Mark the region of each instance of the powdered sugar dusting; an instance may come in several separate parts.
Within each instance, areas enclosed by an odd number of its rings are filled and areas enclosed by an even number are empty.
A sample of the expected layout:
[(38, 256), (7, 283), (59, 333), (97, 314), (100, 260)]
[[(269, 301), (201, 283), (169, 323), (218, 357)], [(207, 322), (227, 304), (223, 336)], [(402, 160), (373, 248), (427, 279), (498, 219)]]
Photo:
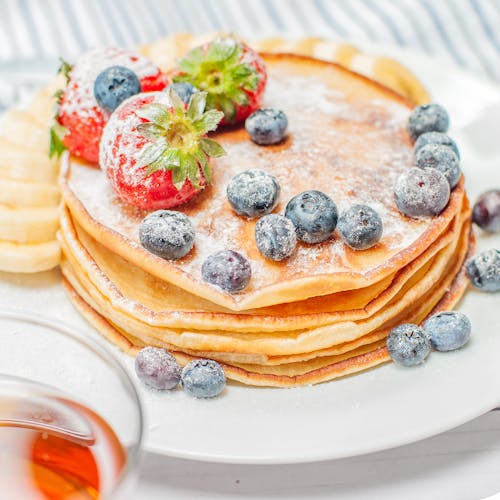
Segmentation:
[(102, 49), (95, 49), (88, 52), (79, 58), (71, 71), (70, 76), (72, 80), (68, 88), (68, 93), (74, 93), (73, 97), (64, 100), (62, 111), (68, 114), (77, 113), (83, 117), (94, 107), (98, 106), (94, 96), (94, 82), (101, 71), (111, 66), (123, 66), (135, 72), (139, 80), (148, 77), (157, 75), (159, 71), (158, 67), (148, 59), (133, 52), (125, 49), (113, 47)]
[[(288, 279), (342, 272), (367, 273), (386, 263), (388, 258), (406, 249), (429, 228), (432, 219), (412, 220), (401, 216), (396, 207), (393, 196), (393, 186), (397, 176), (412, 165), (412, 147), (405, 127), (410, 110), (402, 104), (378, 96), (362, 98), (345, 94), (318, 79), (305, 77), (288, 70), (286, 64), (275, 63), (270, 68), (264, 106), (282, 109), (287, 115), (289, 123), (288, 137), (282, 144), (264, 147), (253, 143), (243, 128), (217, 134), (215, 138), (223, 145), (228, 155), (212, 162), (213, 184), (193, 201), (178, 209), (190, 217), (196, 232), (194, 249), (187, 257), (171, 263), (201, 282), (201, 265), (208, 255), (220, 250), (230, 249), (240, 252), (251, 261), (252, 279), (248, 287), (239, 297), (260, 288)], [(266, 171), (278, 178), (281, 188), (280, 201), (275, 211), (282, 214), (288, 200), (304, 190), (317, 189), (326, 193), (334, 200), (340, 212), (354, 203), (368, 204), (378, 211), (384, 223), (384, 233), (380, 242), (369, 250), (355, 251), (343, 245), (336, 232), (330, 240), (318, 245), (299, 244), (290, 259), (277, 263), (264, 258), (257, 249), (254, 236), (255, 221), (236, 215), (226, 199), (226, 187), (234, 175), (245, 170), (257, 168)], [(111, 191), (105, 173), (74, 163), (69, 186), (82, 201), (92, 217), (138, 244), (138, 226), (145, 213), (125, 206)]]

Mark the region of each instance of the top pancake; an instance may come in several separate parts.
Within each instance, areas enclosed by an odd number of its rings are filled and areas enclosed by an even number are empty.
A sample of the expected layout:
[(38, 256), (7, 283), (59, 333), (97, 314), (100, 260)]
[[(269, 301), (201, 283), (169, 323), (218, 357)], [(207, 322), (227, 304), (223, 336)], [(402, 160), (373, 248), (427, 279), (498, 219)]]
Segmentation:
[[(63, 196), (76, 221), (100, 243), (146, 271), (192, 293), (231, 310), (243, 310), (296, 301), (346, 290), (369, 286), (394, 273), (416, 258), (438, 238), (461, 208), (463, 193), (463, 181), (454, 189), (448, 206), (442, 214), (431, 218), (409, 219), (398, 212), (393, 197), (393, 185), (397, 176), (412, 165), (412, 145), (406, 130), (406, 123), (411, 108), (404, 99), (378, 84), (334, 64), (292, 55), (264, 55), (269, 75), (264, 105), (282, 109), (289, 119), (289, 135), (283, 144), (264, 147), (253, 144), (243, 128), (225, 130), (214, 135), (228, 153), (213, 163), (213, 183), (196, 200), (178, 209), (190, 216), (196, 231), (196, 246), (189, 255), (178, 261), (166, 261), (147, 252), (139, 244), (138, 227), (145, 213), (121, 203), (111, 189), (105, 173), (73, 159), (66, 160), (66, 170), (62, 180)], [(273, 174), (280, 181), (281, 191), (277, 212), (282, 212), (289, 199), (304, 190), (317, 189), (330, 195), (341, 211), (355, 203), (366, 203), (376, 209), (383, 219), (384, 233), (380, 242), (368, 251), (354, 251), (341, 242), (336, 232), (330, 240), (320, 245), (299, 244), (294, 255), (285, 262), (276, 263), (266, 259), (258, 252), (253, 234), (255, 222), (236, 216), (226, 200), (226, 187), (233, 175), (250, 168), (260, 168)], [(232, 295), (203, 281), (201, 277), (201, 264), (209, 254), (222, 249), (232, 249), (247, 255), (252, 265), (252, 280), (242, 293)]]

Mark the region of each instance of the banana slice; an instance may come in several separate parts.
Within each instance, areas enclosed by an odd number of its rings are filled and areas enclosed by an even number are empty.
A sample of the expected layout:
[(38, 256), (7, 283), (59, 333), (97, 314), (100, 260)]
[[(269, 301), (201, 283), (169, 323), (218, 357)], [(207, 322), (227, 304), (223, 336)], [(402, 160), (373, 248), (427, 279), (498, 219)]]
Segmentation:
[(61, 251), (59, 242), (55, 240), (37, 244), (23, 244), (0, 241), (0, 271), (20, 273), (33, 273), (48, 270), (54, 268), (59, 264)]
[(54, 91), (51, 86), (50, 88), (46, 88), (39, 91), (35, 94), (31, 101), (27, 104), (26, 109), (29, 114), (42, 126), (49, 127), (53, 119), (55, 111), (55, 104)]
[(49, 132), (46, 125), (43, 125), (36, 121), (35, 118), (26, 111), (22, 110), (12, 109), (6, 113), (2, 121), (1, 132), (1, 136), (11, 142), (22, 146), (28, 149), (40, 152), (46, 155), (48, 154), (49, 138)]
[(57, 206), (37, 207), (22, 207), (16, 206), (0, 205), (0, 240), (14, 242), (23, 244), (28, 243), (39, 243), (54, 240), (59, 225), (58, 210)]
[(58, 162), (55, 158), (49, 159), (48, 155), (40, 152), (28, 150), (22, 146), (0, 137), (0, 176), (14, 180), (31, 181), (40, 181), (46, 183), (54, 182), (57, 180), (58, 168)]
[(55, 183), (53, 184), (38, 182), (18, 181), (0, 177), (0, 204), (15, 206), (37, 207), (44, 206), (55, 206), (59, 203), (60, 197), (60, 192), (58, 187)]

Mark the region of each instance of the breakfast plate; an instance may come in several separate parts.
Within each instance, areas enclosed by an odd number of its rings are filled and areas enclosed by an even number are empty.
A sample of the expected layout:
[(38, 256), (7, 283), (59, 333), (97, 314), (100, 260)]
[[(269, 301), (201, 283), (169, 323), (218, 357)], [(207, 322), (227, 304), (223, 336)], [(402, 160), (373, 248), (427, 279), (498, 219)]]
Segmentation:
[[(232, 463), (299, 463), (351, 456), (380, 450), (419, 440), (459, 425), (491, 409), (500, 403), (500, 392), (494, 383), (500, 376), (498, 357), (500, 350), (500, 318), (495, 309), (499, 302), (498, 295), (469, 290), (458, 308), (470, 317), (473, 327), (472, 339), (465, 348), (451, 353), (433, 353), (424, 365), (409, 369), (390, 364), (354, 377), (346, 377), (330, 383), (291, 389), (252, 388), (230, 384), (220, 397), (212, 400), (195, 400), (180, 391), (157, 393), (140, 387), (147, 417), (146, 449), (160, 454), (191, 459)], [(500, 91), (493, 85), (462, 71), (411, 53), (389, 51), (415, 72), (432, 92), (433, 99), (446, 107), (452, 118), (451, 134), (460, 146), (468, 193), (472, 201), (482, 192), (500, 184), (500, 145), (494, 134), (500, 125)], [(72, 307), (61, 285), (59, 270), (28, 276), (0, 274), (0, 292), (2, 306), (38, 312), (72, 325), (86, 335), (98, 336)], [(478, 233), (478, 250), (500, 246), (500, 235), (488, 236)], [(133, 372), (133, 359), (116, 351), (129, 370)], [(39, 363), (51, 362), (40, 358)]]

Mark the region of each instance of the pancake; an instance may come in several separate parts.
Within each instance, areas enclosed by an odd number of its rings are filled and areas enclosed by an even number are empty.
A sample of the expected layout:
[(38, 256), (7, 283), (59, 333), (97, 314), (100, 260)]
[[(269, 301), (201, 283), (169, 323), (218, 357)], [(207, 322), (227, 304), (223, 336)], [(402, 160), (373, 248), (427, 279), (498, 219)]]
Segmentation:
[(343, 292), (290, 304), (286, 304), (236, 313), (222, 308), (188, 293), (147, 273), (138, 267), (127, 262), (99, 243), (72, 221), (67, 209), (63, 209), (61, 215), (61, 239), (66, 251), (66, 255), (74, 267), (82, 267), (80, 273), (85, 273), (96, 287), (122, 312), (151, 325), (176, 328), (208, 329), (212, 328), (233, 331), (273, 332), (315, 327), (343, 320), (358, 320), (372, 315), (391, 300), (401, 289), (413, 274), (420, 270), (438, 252), (458, 237), (463, 219), (469, 214), (466, 206), (467, 213), (455, 218), (447, 231), (414, 261), (394, 275), (366, 289)]
[[(151, 274), (188, 292), (230, 310), (241, 311), (297, 301), (370, 286), (394, 274), (414, 260), (438, 239), (461, 209), (464, 194), (463, 178), (453, 192), (448, 206), (438, 217), (413, 219), (401, 215), (395, 206), (392, 189), (395, 178), (412, 164), (412, 145), (405, 128), (411, 106), (407, 101), (386, 88), (334, 64), (292, 55), (264, 55), (269, 74), (266, 104), (283, 109), (289, 118), (290, 136), (283, 144), (263, 148), (252, 143), (243, 129), (229, 129), (214, 135), (229, 154), (213, 162), (213, 184), (193, 202), (178, 209), (190, 216), (196, 230), (196, 246), (189, 256), (174, 262), (166, 261), (143, 250), (138, 240), (138, 227), (145, 213), (122, 204), (110, 189), (105, 173), (67, 156), (61, 183), (63, 197), (76, 222), (94, 238), (111, 251)], [(349, 249), (337, 236), (322, 244), (313, 246), (299, 244), (296, 253), (285, 263), (271, 262), (260, 255), (253, 239), (254, 223), (234, 214), (226, 201), (225, 188), (234, 174), (249, 168), (260, 168), (274, 174), (281, 183), (281, 202), (277, 210), (282, 211), (287, 200), (305, 189), (319, 189), (329, 194), (341, 210), (356, 202), (368, 203), (379, 212), (384, 222), (384, 236), (374, 248), (360, 252)], [(248, 288), (241, 293), (232, 295), (202, 281), (201, 264), (210, 253), (228, 248), (240, 251), (248, 257), (252, 266), (252, 279)]]
[[(239, 364), (221, 363), (228, 379), (249, 385), (271, 387), (292, 387), (325, 382), (369, 369), (389, 361), (389, 355), (383, 341), (379, 341), (350, 352), (349, 355), (332, 356), (288, 365), (282, 365), (265, 368), (248, 364)], [(104, 336), (131, 354), (135, 354), (144, 344), (136, 345), (119, 329), (82, 299), (65, 279), (64, 284), (74, 305), (87, 320), (93, 326)], [(456, 274), (431, 312), (432, 314), (442, 311), (451, 309), (459, 300), (468, 285), (463, 269)], [(197, 357), (181, 352), (173, 351), (172, 353), (181, 365), (185, 365)], [(458, 262), (458, 270), (462, 263)]]
[(402, 320), (414, 306), (432, 308), (444, 294), (460, 268), (468, 248), (470, 223), (467, 217), (458, 239), (438, 253), (427, 266), (409, 280), (398, 294), (384, 307), (373, 316), (360, 321), (343, 321), (321, 327), (304, 330), (266, 333), (232, 332), (221, 330), (177, 330), (148, 325), (143, 323), (133, 316), (129, 316), (116, 309), (99, 288), (93, 285), (87, 277), (71, 265), (66, 256), (62, 263), (63, 274), (82, 298), (101, 314), (123, 330), (133, 332), (134, 336), (147, 342), (151, 339), (160, 340), (164, 345), (172, 346), (176, 349), (201, 351), (261, 355), (268, 357), (279, 356), (301, 355), (308, 353), (307, 357), (319, 356), (319, 351), (357, 340), (379, 329), (396, 324)]

